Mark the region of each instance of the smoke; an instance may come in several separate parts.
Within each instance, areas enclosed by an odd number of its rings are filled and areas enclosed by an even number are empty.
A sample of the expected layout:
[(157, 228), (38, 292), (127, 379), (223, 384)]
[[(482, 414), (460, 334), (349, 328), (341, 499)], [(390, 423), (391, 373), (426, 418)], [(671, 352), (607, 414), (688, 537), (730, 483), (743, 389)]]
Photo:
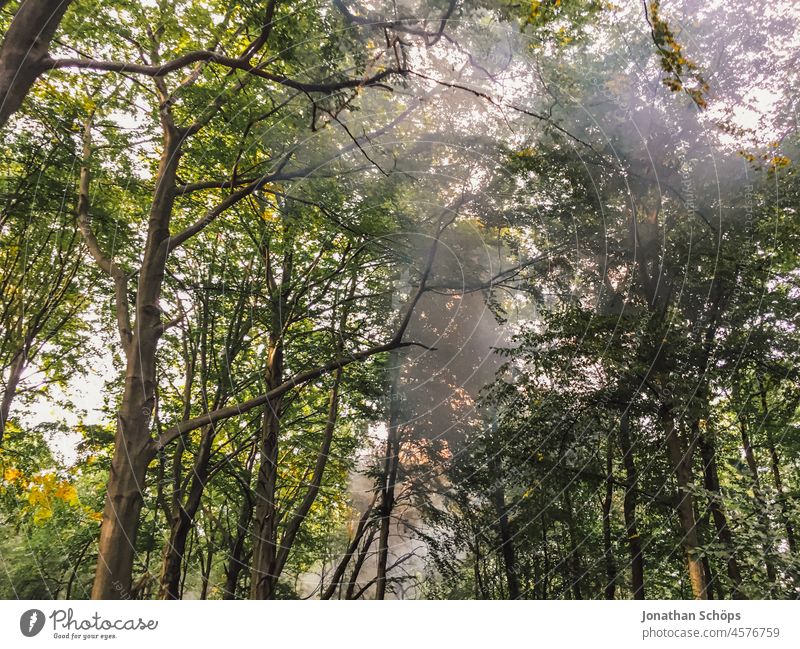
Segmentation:
[[(440, 210), (461, 193), (471, 196), (446, 232), (429, 281), (431, 288), (420, 302), (406, 338), (427, 346), (408, 349), (401, 357), (396, 404), (404, 446), (401, 490), (437, 483), (453, 455), (463, 451), (469, 432), (486, 425), (479, 399), (503, 363), (496, 350), (509, 345), (517, 328), (536, 321), (539, 306), (552, 306), (564, 297), (546, 297), (557, 288), (547, 274), (557, 268), (576, 268), (586, 251), (581, 238), (603, 236), (612, 252), (594, 262), (599, 269), (628, 234), (614, 229), (614, 220), (629, 209), (656, 209), (667, 201), (678, 203), (696, 221), (698, 232), (708, 229), (717, 233), (741, 226), (747, 218), (742, 192), (748, 185), (753, 159), (767, 166), (783, 152), (782, 138), (796, 126), (797, 94), (798, 11), (788, 2), (760, 6), (740, 0), (729, 2), (675, 1), (661, 6), (688, 58), (709, 85), (704, 109), (685, 92), (668, 90), (641, 4), (632, 2), (612, 9), (572, 31), (557, 21), (553, 29), (561, 43), (543, 45), (511, 17), (484, 9), (458, 9), (435, 42), (401, 49), (412, 70), (394, 96), (365, 95), (362, 114), (347, 116), (353, 131), (366, 131), (363, 120), (408, 111), (385, 135), (370, 141), (363, 153), (392, 182), (393, 178), (411, 179), (409, 225), (417, 229), (405, 238), (412, 277), (422, 263), (427, 242)], [(349, 4), (358, 16), (432, 26), (447, 9), (447, 3), (410, 2)], [(623, 278), (589, 278), (576, 275), (571, 280), (573, 294), (602, 300), (606, 314), (621, 311)], [(408, 535), (424, 525), (411, 503), (403, 512), (409, 525), (398, 522), (391, 543), (394, 557), (417, 552), (420, 544)], [(550, 165), (563, 153), (563, 168), (537, 167), (538, 149), (548, 149)], [(648, 235), (666, 250), (671, 234), (664, 222)], [(587, 209), (596, 217), (590, 227), (578, 222), (576, 212)], [(510, 285), (496, 279), (518, 266), (524, 268)], [(619, 204), (606, 200), (621, 187), (630, 199)], [(524, 266), (530, 258), (545, 253), (545, 266)], [(531, 166), (527, 176), (513, 168), (515, 159)], [(571, 250), (547, 253), (570, 237)], [(370, 490), (359, 478), (354, 493)], [(365, 39), (376, 31), (362, 24)], [(583, 204), (570, 193), (586, 196)], [(422, 559), (412, 567), (421, 572)]]

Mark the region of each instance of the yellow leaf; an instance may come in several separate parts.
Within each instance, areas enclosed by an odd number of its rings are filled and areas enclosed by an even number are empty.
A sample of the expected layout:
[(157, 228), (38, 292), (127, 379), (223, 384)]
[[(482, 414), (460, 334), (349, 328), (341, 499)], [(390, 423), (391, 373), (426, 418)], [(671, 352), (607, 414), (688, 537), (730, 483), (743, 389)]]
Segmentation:
[(66, 482), (60, 482), (55, 491), (55, 497), (73, 506), (78, 504), (78, 497), (76, 488), (72, 485)]
[(43, 507), (36, 510), (33, 516), (33, 520), (35, 524), (40, 524), (51, 518), (53, 513), (49, 507)]
[(36, 487), (31, 490), (28, 494), (27, 499), (29, 504), (34, 507), (42, 506), (46, 506), (48, 502), (47, 497), (42, 489)]

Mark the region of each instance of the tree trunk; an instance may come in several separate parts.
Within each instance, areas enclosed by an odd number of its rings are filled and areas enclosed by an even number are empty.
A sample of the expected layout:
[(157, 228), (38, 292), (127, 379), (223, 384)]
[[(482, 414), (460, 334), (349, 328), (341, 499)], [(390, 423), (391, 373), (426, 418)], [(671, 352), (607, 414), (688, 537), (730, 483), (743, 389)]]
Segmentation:
[(742, 577), (736, 556), (732, 532), (729, 526), (723, 505), (716, 461), (715, 441), (713, 435), (706, 431), (700, 430), (700, 424), (697, 420), (693, 425), (694, 433), (699, 437), (699, 444), (704, 471), (704, 488), (711, 493), (709, 500), (709, 507), (714, 523), (718, 539), (725, 549), (728, 555), (727, 564), (727, 573), (732, 585), (732, 598), (737, 599), (743, 599), (741, 588)]
[(99, 538), (99, 553), (92, 593), (92, 599), (130, 599), (136, 537), (143, 498), (146, 471), (150, 460), (149, 415), (144, 414), (145, 400), (139, 386), (129, 387), (136, 382), (135, 378), (127, 382), (126, 392), (119, 415), (117, 432)]
[(677, 487), (677, 503), (676, 508), (683, 537), (681, 543), (684, 551), (693, 597), (697, 599), (706, 599), (706, 586), (703, 566), (698, 554), (699, 543), (694, 512), (694, 500), (689, 488), (692, 481), (691, 472), (691, 451), (685, 452), (682, 447), (670, 404), (662, 404), (659, 414), (663, 429), (671, 463), (676, 475)]
[(789, 518), (787, 508), (787, 498), (785, 494), (780, 468), (780, 462), (778, 452), (772, 436), (771, 431), (767, 430), (767, 440), (771, 463), (771, 470), (780, 505), (780, 510), (782, 521), (786, 532), (788, 548), (793, 555), (797, 555), (797, 546), (794, 528)]
[(564, 504), (567, 517), (567, 521), (570, 549), (569, 547), (568, 563), (573, 599), (578, 600), (583, 599), (581, 585), (583, 578), (583, 572), (578, 544), (578, 531), (574, 516), (574, 511), (571, 497), (568, 490), (564, 490)]
[(186, 552), (186, 541), (193, 524), (196, 513), (200, 505), (208, 473), (208, 463), (210, 458), (215, 431), (213, 424), (204, 430), (197, 456), (193, 468), (193, 475), (188, 495), (185, 503), (181, 503), (181, 494), (177, 492), (177, 498), (173, 505), (169, 540), (165, 545), (160, 582), (159, 599), (180, 599), (180, 582), (181, 568)]
[(213, 542), (213, 539), (209, 539), (207, 552), (204, 562), (201, 557), (202, 567), (200, 600), (207, 600), (211, 573), (213, 566), (213, 559), (215, 554)]
[(390, 366), (393, 372), (390, 394), (390, 419), (386, 443), (386, 454), (382, 477), (380, 511), (380, 523), (376, 585), (376, 599), (381, 600), (385, 599), (387, 577), (388, 549), (391, 525), (391, 518), (394, 507), (395, 497), (395, 489), (399, 462), (400, 444), (400, 413), (398, 401), (401, 357), (398, 351), (394, 350), (390, 355)]
[(163, 149), (148, 225), (148, 234), (138, 283), (135, 326), (128, 344), (122, 343), (127, 360), (124, 391), (117, 419), (117, 429), (99, 540), (97, 568), (92, 593), (92, 599), (117, 599), (130, 597), (136, 537), (148, 464), (155, 455), (157, 447), (150, 434), (150, 422), (156, 399), (156, 356), (157, 344), (163, 330), (159, 303), (165, 268), (170, 219), (174, 200), (174, 188), (179, 158), (180, 140), (174, 127), (167, 123), (165, 116)]
[(771, 470), (778, 497), (781, 517), (787, 536), (787, 543), (793, 556), (797, 551), (796, 541), (793, 526), (788, 516), (778, 453), (772, 433), (766, 387), (763, 379), (759, 377), (758, 382), (763, 418), (763, 425), (765, 430), (768, 448), (770, 454)]
[[(277, 505), (276, 500), (278, 449), (282, 396), (268, 402), (264, 410), (261, 440), (261, 460), (257, 479), (253, 547), (253, 559), (251, 569), (251, 599), (270, 599), (274, 596), (277, 580), (273, 572), (277, 557)], [(282, 343), (274, 339), (268, 356), (267, 391), (281, 384), (283, 361)]]
[(627, 409), (621, 416), (619, 430), (619, 444), (626, 475), (626, 485), (623, 508), (630, 560), (631, 570), (631, 580), (634, 599), (645, 599), (644, 568), (641, 540), (638, 530), (637, 514), (638, 496), (637, 483), (638, 479), (630, 436), (629, 417)]
[(357, 551), (360, 543), (367, 530), (373, 510), (377, 493), (365, 511), (361, 516), (353, 538), (348, 547), (345, 554), (335, 569), (328, 587), (321, 595), (321, 599), (326, 600), (331, 599), (335, 593), (346, 571), (348, 564)]
[(613, 553), (611, 527), (611, 511), (613, 500), (613, 445), (611, 435), (606, 441), (606, 485), (604, 498), (602, 502), (603, 524), (603, 540), (607, 583), (604, 590), (605, 599), (611, 600), (615, 599), (616, 575), (616, 566)]
[[(283, 395), (267, 401), (264, 411), (260, 444), (260, 461), (255, 494), (255, 516), (253, 534), (253, 558), (251, 568), (251, 599), (273, 599), (277, 585), (278, 533), (277, 483), (279, 448), (279, 438)], [(271, 294), (271, 318), (265, 383), (268, 392), (282, 383), (284, 367), (284, 318), (289, 311), (289, 299), (292, 289), (293, 274), (292, 231), (287, 225), (285, 236), (285, 249), (280, 270), (280, 283), (276, 279), (270, 260), (269, 240), (263, 242), (261, 250)]]
[(243, 559), (243, 554), (246, 540), (249, 533), (249, 528), (252, 516), (253, 508), (253, 503), (250, 494), (244, 493), (242, 505), (241, 505), (237, 522), (237, 534), (230, 552), (226, 572), (226, 581), (223, 599), (230, 600), (235, 599), (238, 583), (240, 573), (245, 566)]
[(3, 448), (3, 443), (6, 424), (8, 420), (12, 403), (17, 391), (18, 385), (25, 367), (26, 355), (24, 351), (20, 350), (14, 358), (10, 366), (8, 376), (5, 382), (5, 388), (0, 406), (0, 448)]
[(329, 456), (338, 415), (338, 407), (339, 391), (342, 375), (341, 368), (336, 374), (329, 399), (326, 425), (310, 483), (308, 488), (301, 502), (288, 521), (277, 552), (274, 565), (271, 571), (273, 580), (277, 582), (285, 566), (297, 535), (305, 519), (308, 515), (314, 503), (319, 492)]
[(255, 527), (254, 529), (251, 592), (251, 599), (271, 599), (274, 595), (276, 583), (272, 571), (277, 553), (277, 506), (276, 501), (279, 419), (280, 399), (269, 403), (265, 411), (262, 432), (261, 458), (256, 488)]
[(703, 571), (705, 579), (706, 588), (704, 592), (704, 599), (712, 600), (714, 599), (713, 592), (713, 585), (715, 581), (714, 575), (709, 561), (707, 556), (703, 556), (702, 561)]
[(347, 584), (347, 589), (345, 595), (345, 600), (353, 600), (360, 572), (365, 562), (375, 537), (375, 531), (373, 528), (367, 536), (359, 552), (358, 556), (349, 580)]
[(0, 129), (4, 126), (10, 116), (18, 110), (34, 82), (47, 68), (45, 64), (50, 43), (67, 9), (72, 0), (23, 0), (11, 23), (0, 48)]
[(514, 547), (513, 534), (508, 514), (508, 508), (505, 501), (505, 494), (496, 460), (493, 464), (493, 474), (497, 485), (493, 493), (493, 498), (501, 544), (501, 549), (509, 599), (516, 600), (520, 598), (520, 591)]
[(770, 523), (766, 513), (766, 500), (761, 490), (758, 466), (744, 420), (740, 419), (740, 430), (745, 458), (753, 480), (753, 493), (755, 501), (756, 515), (765, 537), (764, 546), (764, 562), (768, 580), (773, 584), (776, 580), (776, 569), (773, 561), (774, 549), (771, 538)]

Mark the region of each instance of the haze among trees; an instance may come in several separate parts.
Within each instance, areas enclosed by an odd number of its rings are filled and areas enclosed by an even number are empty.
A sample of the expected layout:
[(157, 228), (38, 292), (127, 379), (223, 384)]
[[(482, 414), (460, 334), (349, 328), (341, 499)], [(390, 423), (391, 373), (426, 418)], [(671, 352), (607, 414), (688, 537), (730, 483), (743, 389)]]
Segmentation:
[(800, 202), (798, 106), (800, 15), (792, 2), (430, 0), (426, 2), (149, 0), (0, 0), (0, 598), (133, 599), (795, 599), (800, 597), (800, 331)]

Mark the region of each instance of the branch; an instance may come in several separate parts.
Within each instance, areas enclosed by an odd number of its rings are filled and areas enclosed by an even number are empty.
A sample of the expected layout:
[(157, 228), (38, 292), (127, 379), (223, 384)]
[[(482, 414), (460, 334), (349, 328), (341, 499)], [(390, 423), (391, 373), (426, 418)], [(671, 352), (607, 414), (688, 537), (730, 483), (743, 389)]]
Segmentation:
[(257, 397), (235, 405), (215, 410), (195, 418), (180, 423), (166, 430), (153, 442), (151, 450), (154, 454), (182, 435), (205, 425), (214, 423), (249, 411), (281, 396), (294, 387), (304, 384), (337, 369), (343, 368), (350, 364), (393, 349), (409, 346), (413, 343), (399, 341), (395, 338), (388, 342), (348, 356), (336, 359), (322, 366), (296, 374), (273, 389)]
[(457, 0), (450, 0), (448, 7), (440, 19), (440, 24), (437, 32), (430, 32), (426, 30), (408, 26), (407, 23), (419, 22), (413, 17), (389, 20), (370, 15), (365, 17), (353, 14), (346, 6), (342, 0), (333, 0), (334, 6), (340, 11), (347, 22), (358, 25), (375, 29), (390, 29), (396, 32), (409, 34), (423, 37), (427, 46), (435, 45), (443, 34), (446, 24), (456, 7)]
[(226, 178), (228, 179), (209, 180), (183, 184), (175, 186), (175, 192), (177, 196), (182, 197), (187, 194), (199, 191), (213, 189), (231, 189), (245, 185), (253, 182), (257, 179), (251, 178)]
[[(358, 142), (354, 142), (317, 164), (287, 172), (283, 172), (283, 168), (288, 162), (293, 149), (278, 164), (276, 169), (249, 183), (225, 197), (218, 205), (211, 209), (199, 220), (165, 241), (171, 252), (197, 234), (210, 224), (223, 213), (243, 199), (271, 183), (309, 177), (316, 170), (343, 156), (359, 147)], [(372, 138), (382, 135), (399, 123), (409, 114), (422, 104), (418, 101), (415, 105), (406, 109), (385, 126), (370, 134), (366, 134), (357, 139), (368, 141)]]
[(345, 89), (351, 89), (374, 85), (395, 74), (405, 74), (404, 70), (389, 68), (364, 79), (352, 78), (339, 81), (321, 82), (304, 82), (281, 75), (269, 72), (258, 66), (251, 65), (249, 56), (235, 58), (209, 50), (195, 50), (165, 63), (154, 65), (127, 62), (109, 61), (81, 58), (44, 59), (43, 64), (44, 69), (81, 69), (144, 75), (158, 79), (192, 64), (200, 62), (216, 63), (225, 67), (243, 71), (247, 73), (305, 93), (330, 93)]
[[(417, 550), (413, 550), (399, 558), (386, 568), (387, 573), (401, 565), (407, 561), (418, 556), (417, 554)], [(379, 577), (374, 577), (363, 586), (353, 598), (356, 600), (360, 598), (368, 591), (370, 587), (377, 583)], [(386, 579), (387, 582), (397, 582), (405, 578), (399, 577), (395, 577)]]
[[(268, 392), (241, 403), (212, 411), (200, 416), (181, 422), (165, 431), (152, 441), (150, 449), (153, 456), (167, 445), (184, 434), (206, 425), (245, 413), (276, 399), (295, 387), (300, 386), (335, 370), (339, 370), (355, 362), (363, 360), (380, 353), (421, 344), (413, 342), (404, 342), (403, 338), (418, 303), (424, 294), (427, 281), (432, 269), (442, 231), (454, 220), (455, 216), (447, 224), (439, 226), (436, 236), (429, 251), (427, 261), (416, 291), (409, 301), (404, 315), (394, 336), (387, 342), (350, 355), (346, 357), (341, 357), (319, 367), (296, 374)], [(453, 207), (446, 208), (445, 213), (456, 212), (466, 198), (463, 194)]]
[(350, 561), (355, 554), (362, 539), (367, 529), (377, 498), (377, 492), (375, 492), (371, 501), (362, 515), (353, 538), (344, 555), (334, 572), (329, 585), (325, 592), (321, 594), (320, 599), (327, 600), (331, 599), (337, 589)]
[(454, 82), (450, 82), (438, 79), (420, 72), (409, 70), (405, 70), (405, 74), (416, 76), (447, 88), (461, 90), (470, 93), (479, 98), (499, 108), (507, 108), (546, 123), (554, 129), (576, 142), (587, 148), (602, 158), (602, 155), (588, 142), (578, 137), (556, 123), (548, 116), (516, 105), (508, 102), (496, 99), (488, 93), (466, 85)]
[(276, 579), (282, 572), (298, 532), (312, 507), (318, 495), (329, 456), (332, 441), (338, 415), (338, 406), (339, 392), (342, 376), (342, 369), (337, 371), (335, 381), (330, 395), (328, 417), (323, 435), (323, 441), (318, 454), (311, 481), (302, 502), (294, 512), (281, 539), (280, 545), (272, 573)]
[(89, 211), (90, 176), (89, 167), (89, 160), (91, 153), (91, 132), (93, 117), (93, 112), (87, 119), (84, 126), (83, 145), (82, 154), (83, 158), (80, 170), (77, 215), (77, 224), (89, 252), (99, 267), (113, 280), (115, 288), (117, 325), (121, 341), (126, 352), (132, 337), (129, 303), (127, 293), (128, 281), (126, 273), (104, 254), (92, 229)]
[(489, 279), (485, 281), (472, 284), (462, 283), (460, 286), (455, 284), (443, 284), (429, 285), (426, 290), (436, 293), (440, 293), (446, 295), (458, 295), (476, 292), (491, 289), (497, 286), (501, 286), (506, 282), (520, 275), (522, 271), (546, 259), (556, 252), (562, 250), (568, 246), (569, 242), (564, 242), (549, 249), (533, 258), (497, 273)]

